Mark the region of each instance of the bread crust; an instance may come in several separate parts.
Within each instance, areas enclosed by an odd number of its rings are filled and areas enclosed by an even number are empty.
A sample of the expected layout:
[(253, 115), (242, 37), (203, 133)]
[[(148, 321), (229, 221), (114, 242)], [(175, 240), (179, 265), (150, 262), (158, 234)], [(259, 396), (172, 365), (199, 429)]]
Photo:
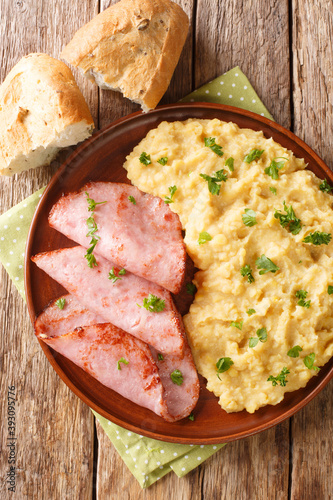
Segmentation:
[[(0, 173), (11, 174), (9, 165), (13, 159), (27, 157), (32, 152), (41, 147), (45, 148), (51, 145), (54, 150), (50, 154), (51, 161), (61, 145), (56, 144), (59, 137), (71, 125), (83, 123), (83, 130), (85, 126), (89, 132), (85, 136), (89, 136), (93, 128), (94, 123), (86, 102), (78, 87), (71, 71), (65, 63), (42, 53), (33, 53), (24, 57), (13, 67), (0, 87)], [(27, 167), (15, 171), (31, 168), (26, 159)]]
[(142, 104), (143, 108), (152, 109), (156, 106), (168, 87), (173, 73), (178, 61), (187, 36), (189, 21), (186, 14), (179, 5), (169, 0), (121, 0), (99, 14), (76, 32), (73, 38), (61, 53), (61, 57), (71, 64), (82, 69), (85, 75), (103, 87), (121, 91), (125, 97)]

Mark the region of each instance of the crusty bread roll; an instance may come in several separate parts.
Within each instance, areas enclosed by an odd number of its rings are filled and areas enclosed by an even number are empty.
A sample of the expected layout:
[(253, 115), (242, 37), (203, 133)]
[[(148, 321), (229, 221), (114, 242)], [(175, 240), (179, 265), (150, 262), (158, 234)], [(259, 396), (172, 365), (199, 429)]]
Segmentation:
[(30, 54), (21, 59), (9, 73), (0, 88), (0, 175), (12, 175), (33, 168), (49, 164), (55, 157), (60, 148), (76, 144), (90, 136), (94, 127), (93, 120), (88, 107), (75, 81), (71, 71), (64, 63), (45, 54)]
[(169, 0), (121, 0), (98, 15), (76, 32), (73, 38), (62, 52), (61, 57), (73, 65), (82, 69), (85, 75), (101, 87), (122, 92), (124, 96), (141, 105), (144, 111), (155, 108), (169, 85), (171, 78), (180, 56), (187, 35), (189, 23), (187, 15), (180, 6)]

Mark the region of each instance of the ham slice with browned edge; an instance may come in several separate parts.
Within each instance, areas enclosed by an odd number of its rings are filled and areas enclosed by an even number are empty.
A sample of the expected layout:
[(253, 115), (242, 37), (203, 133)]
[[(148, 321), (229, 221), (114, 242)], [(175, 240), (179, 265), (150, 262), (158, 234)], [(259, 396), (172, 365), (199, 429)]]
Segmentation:
[[(68, 292), (77, 297), (80, 302), (91, 311), (101, 316), (107, 321), (151, 345), (160, 352), (167, 353), (182, 354), (185, 334), (182, 319), (174, 305), (170, 292), (156, 284), (128, 272), (114, 283), (109, 278), (109, 273), (112, 268), (118, 277), (119, 268), (111, 262), (100, 256), (96, 257), (97, 267), (89, 268), (85, 257), (86, 249), (80, 246), (38, 254), (31, 258), (35, 264), (64, 287)], [(143, 306), (144, 301), (150, 294), (164, 301), (164, 309), (159, 312), (152, 312)]]
[(168, 421), (175, 420), (169, 415), (166, 403), (163, 397), (164, 390), (161, 381), (158, 370), (148, 346), (143, 342), (111, 324), (107, 323), (77, 328), (73, 331), (58, 337), (48, 338), (43, 337), (43, 341), (52, 348), (72, 361), (87, 372), (104, 385), (110, 388), (139, 405), (151, 410)]
[(87, 192), (92, 200), (106, 203), (95, 206), (94, 217), (98, 229), (96, 233), (100, 238), (93, 252), (112, 261), (118, 266), (159, 285), (176, 294), (180, 291), (185, 275), (186, 252), (182, 234), (182, 230), (178, 215), (172, 212), (167, 204), (160, 198), (141, 192), (135, 187), (127, 184), (104, 182), (92, 182), (85, 185), (80, 192), (69, 194), (60, 198), (58, 202), (53, 206), (49, 215), (49, 225), (84, 247), (89, 247), (90, 239), (87, 235), (87, 219), (93, 214), (88, 211)]
[[(71, 360), (96, 378), (102, 383), (132, 401), (150, 409), (170, 422), (178, 420), (188, 416), (196, 405), (199, 395), (199, 382), (191, 351), (185, 338), (184, 356), (171, 355), (165, 354), (161, 356), (152, 346), (148, 346), (155, 362), (155, 366), (151, 363), (152, 359), (147, 355), (146, 371), (141, 372), (141, 366), (135, 364), (143, 360), (139, 350), (147, 352), (145, 344), (138, 340), (128, 344), (126, 339), (134, 337), (108, 324), (101, 324), (98, 330), (90, 328), (95, 324), (104, 322), (103, 318), (93, 313), (79, 303), (77, 299), (69, 294), (60, 298), (64, 300), (64, 309), (59, 309), (57, 301), (53, 301), (38, 317), (35, 322), (35, 335), (44, 341), (51, 347)], [(144, 380), (147, 381), (147, 369), (151, 370), (152, 378), (156, 380), (155, 374), (157, 369), (163, 387), (162, 394), (162, 402), (158, 387), (152, 392), (148, 392)], [(146, 376), (146, 379), (140, 381), (133, 386), (132, 382), (123, 384), (125, 375), (130, 373), (129, 367), (136, 370), (135, 376)], [(124, 371), (120, 374), (114, 373), (116, 364), (121, 357), (130, 362), (126, 366), (121, 363), (121, 369), (124, 365)], [(175, 370), (179, 370), (183, 378), (182, 384), (178, 385), (172, 382), (171, 375)], [(122, 347), (114, 340), (119, 334), (126, 343)], [(92, 344), (92, 355), (85, 356)], [(102, 367), (106, 367), (106, 373), (102, 372)], [(98, 360), (101, 366), (95, 367)], [(105, 347), (108, 341), (111, 345)]]

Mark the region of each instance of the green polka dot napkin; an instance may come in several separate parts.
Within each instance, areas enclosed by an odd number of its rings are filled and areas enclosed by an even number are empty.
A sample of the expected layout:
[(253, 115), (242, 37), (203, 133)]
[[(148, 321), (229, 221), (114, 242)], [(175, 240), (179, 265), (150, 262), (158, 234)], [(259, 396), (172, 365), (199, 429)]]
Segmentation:
[[(130, 470), (140, 484), (142, 488), (146, 488), (172, 470), (180, 477), (184, 476), (225, 445), (183, 445), (167, 443), (144, 437), (128, 431), (116, 425), (94, 412), (97, 419)], [(23, 298), (25, 299), (23, 270), (25, 245), (31, 220), (36, 207), (44, 189), (43, 188), (0, 216), (0, 260)], [(197, 101), (214, 102), (231, 105), (252, 111), (272, 119), (269, 113), (258, 97), (248, 80), (238, 67), (228, 72), (205, 85), (184, 98), (182, 102)]]

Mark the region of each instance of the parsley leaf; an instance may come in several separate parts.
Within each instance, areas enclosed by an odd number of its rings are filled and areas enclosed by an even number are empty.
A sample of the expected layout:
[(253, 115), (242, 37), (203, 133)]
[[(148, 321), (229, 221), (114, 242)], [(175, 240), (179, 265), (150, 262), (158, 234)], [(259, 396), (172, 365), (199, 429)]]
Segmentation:
[(226, 182), (227, 178), (228, 178), (226, 173), (224, 169), (222, 169), (214, 173), (214, 177), (204, 174), (200, 174), (200, 176), (208, 182), (208, 186), (209, 192), (213, 194), (214, 195), (219, 195), (220, 192), (221, 182)]
[(223, 373), (230, 369), (230, 368), (234, 363), (230, 357), (223, 357), (219, 359), (216, 364), (217, 372), (217, 376), (220, 380), (219, 374), (222, 373)]
[(290, 357), (294, 358), (299, 357), (299, 353), (303, 350), (299, 345), (296, 345), (287, 352), (287, 355)]
[(234, 159), (233, 157), (229, 157), (225, 162), (225, 166), (227, 166), (232, 173), (234, 170)]
[(319, 189), (323, 192), (327, 192), (328, 193), (332, 192), (333, 188), (331, 187), (326, 179), (324, 179), (322, 183), (319, 185)]
[(158, 359), (159, 361), (163, 361), (164, 359), (163, 355), (160, 353), (158, 353)]
[(247, 312), (248, 315), (250, 316), (256, 313), (256, 311), (254, 309), (250, 308)]
[(243, 160), (244, 162), (249, 164), (253, 161), (258, 160), (261, 156), (265, 150), (253, 149), (245, 156)]
[(223, 155), (222, 146), (216, 144), (216, 139), (212, 137), (207, 137), (209, 138), (204, 138), (204, 143), (206, 147), (208, 147), (215, 153), (220, 157), (224, 156)]
[(90, 247), (88, 248), (86, 253), (84, 257), (86, 258), (88, 265), (89, 268), (93, 268), (93, 267), (98, 265), (95, 257), (93, 254), (94, 249), (98, 241), (99, 237), (97, 236), (92, 238), (90, 242)]
[(242, 330), (243, 322), (243, 320), (239, 321), (241, 322), (234, 322), (236, 321), (231, 322), (230, 327), (234, 327), (240, 329), (238, 330)]
[(258, 343), (259, 341), (263, 343), (265, 343), (267, 340), (267, 330), (264, 326), (263, 328), (257, 330), (256, 332), (257, 338), (253, 337), (250, 337), (249, 342), (249, 347), (251, 348), (255, 347)]
[(300, 299), (297, 303), (297, 305), (307, 308), (309, 308), (311, 304), (311, 300), (306, 301), (304, 300), (306, 297), (308, 293), (308, 292), (304, 290), (300, 290), (296, 292), (296, 297)]
[(315, 245), (319, 245), (324, 244), (328, 245), (331, 240), (332, 237), (330, 233), (315, 231), (314, 233), (310, 232), (308, 236), (306, 236), (303, 240), (303, 242), (307, 243), (311, 243)]
[(60, 310), (62, 310), (64, 308), (66, 301), (66, 299), (65, 298), (61, 298), (59, 299), (58, 299), (55, 303)]
[(93, 254), (94, 249), (97, 243), (100, 238), (99, 236), (95, 234), (98, 228), (95, 220), (94, 219), (94, 212), (96, 205), (107, 203), (106, 201), (100, 202), (95, 202), (95, 200), (91, 199), (87, 191), (85, 193), (87, 197), (88, 207), (88, 211), (92, 211), (92, 214), (86, 221), (89, 230), (86, 236), (91, 236), (90, 246), (87, 250), (85, 257), (88, 263), (88, 267), (92, 268), (98, 265), (95, 257)]
[(108, 202), (106, 201), (100, 202), (96, 202), (96, 201), (90, 198), (88, 192), (85, 192), (85, 193), (87, 197), (88, 206), (88, 210), (93, 212), (95, 209), (96, 205), (104, 204)]
[(204, 231), (199, 234), (198, 244), (201, 245), (207, 242), (212, 240), (212, 238), (210, 234)]
[(242, 276), (245, 277), (247, 277), (247, 279), (249, 283), (253, 283), (255, 280), (252, 274), (252, 270), (250, 266), (248, 265), (246, 265), (242, 267), (240, 271)]
[(143, 301), (143, 307), (145, 307), (148, 311), (153, 312), (160, 312), (164, 310), (165, 308), (165, 300), (158, 297), (152, 294), (149, 294), (148, 298), (144, 298)]
[(257, 224), (256, 217), (256, 212), (251, 209), (245, 209), (245, 214), (242, 214), (242, 218), (243, 222), (246, 226), (251, 227)]
[(164, 166), (167, 164), (168, 158), (169, 157), (162, 157), (158, 160), (157, 161), (158, 163)]
[(315, 355), (314, 351), (313, 353), (310, 353), (309, 355), (305, 357), (303, 361), (305, 366), (309, 369), (313, 369), (319, 372), (320, 368), (316, 366), (314, 366)]
[(147, 166), (147, 165), (151, 164), (151, 157), (146, 152), (142, 152), (140, 155), (139, 160), (141, 163)]
[(300, 219), (296, 217), (295, 213), (291, 205), (288, 207), (284, 200), (283, 204), (286, 214), (281, 213), (279, 210), (275, 210), (274, 217), (279, 220), (282, 227), (286, 229), (293, 234), (296, 235), (300, 232), (302, 228), (302, 224)]
[(128, 198), (131, 203), (133, 203), (133, 205), (136, 205), (136, 201), (134, 197), (133, 196), (129, 196)]
[[(279, 178), (279, 170), (281, 170), (284, 166), (285, 162), (288, 161), (288, 158), (280, 157), (276, 157), (278, 158), (273, 159), (270, 164), (269, 167), (265, 168), (264, 172), (268, 175), (274, 180), (278, 180)], [(278, 162), (274, 160), (280, 159), (283, 161)]]
[(333, 294), (333, 286), (331, 285), (329, 285), (328, 287), (328, 291), (327, 289), (329, 295)]
[(195, 295), (196, 291), (197, 291), (197, 287), (191, 282), (190, 282), (186, 284), (186, 290), (187, 294), (191, 295)]
[(120, 370), (121, 370), (120, 362), (121, 363), (122, 363), (126, 365), (130, 364), (128, 363), (130, 362), (125, 359), (126, 358), (121, 357), (117, 362), (117, 369)]
[(188, 418), (189, 420), (194, 421), (194, 416), (193, 412), (191, 412)]
[(275, 187), (271, 187), (269, 188), (271, 192), (275, 195), (277, 195), (277, 189)]
[(279, 267), (275, 265), (272, 261), (263, 254), (262, 253), (261, 257), (256, 260), (256, 265), (258, 269), (261, 269), (258, 274), (262, 275), (268, 272), (272, 272), (274, 273), (280, 269)]
[(180, 370), (176, 369), (171, 373), (170, 377), (173, 383), (179, 386), (182, 385), (183, 381), (183, 376)]
[(116, 276), (114, 269), (114, 267), (112, 267), (111, 271), (109, 273), (108, 279), (110, 280), (115, 284), (117, 280), (121, 280), (123, 278), (119, 277), (120, 276), (126, 274), (126, 270), (125, 269), (121, 269), (118, 273), (118, 276)]
[(165, 198), (164, 200), (166, 204), (174, 203), (174, 200), (172, 199), (174, 195), (177, 190), (177, 187), (175, 186), (171, 186), (167, 189), (169, 189), (170, 196)]
[(286, 368), (288, 367), (283, 367), (283, 368), (280, 373), (277, 377), (275, 377), (271, 375), (267, 380), (267, 381), (271, 381), (273, 386), (280, 384), (280, 386), (286, 386), (287, 382), (288, 382), (286, 379), (287, 375), (291, 372)]

